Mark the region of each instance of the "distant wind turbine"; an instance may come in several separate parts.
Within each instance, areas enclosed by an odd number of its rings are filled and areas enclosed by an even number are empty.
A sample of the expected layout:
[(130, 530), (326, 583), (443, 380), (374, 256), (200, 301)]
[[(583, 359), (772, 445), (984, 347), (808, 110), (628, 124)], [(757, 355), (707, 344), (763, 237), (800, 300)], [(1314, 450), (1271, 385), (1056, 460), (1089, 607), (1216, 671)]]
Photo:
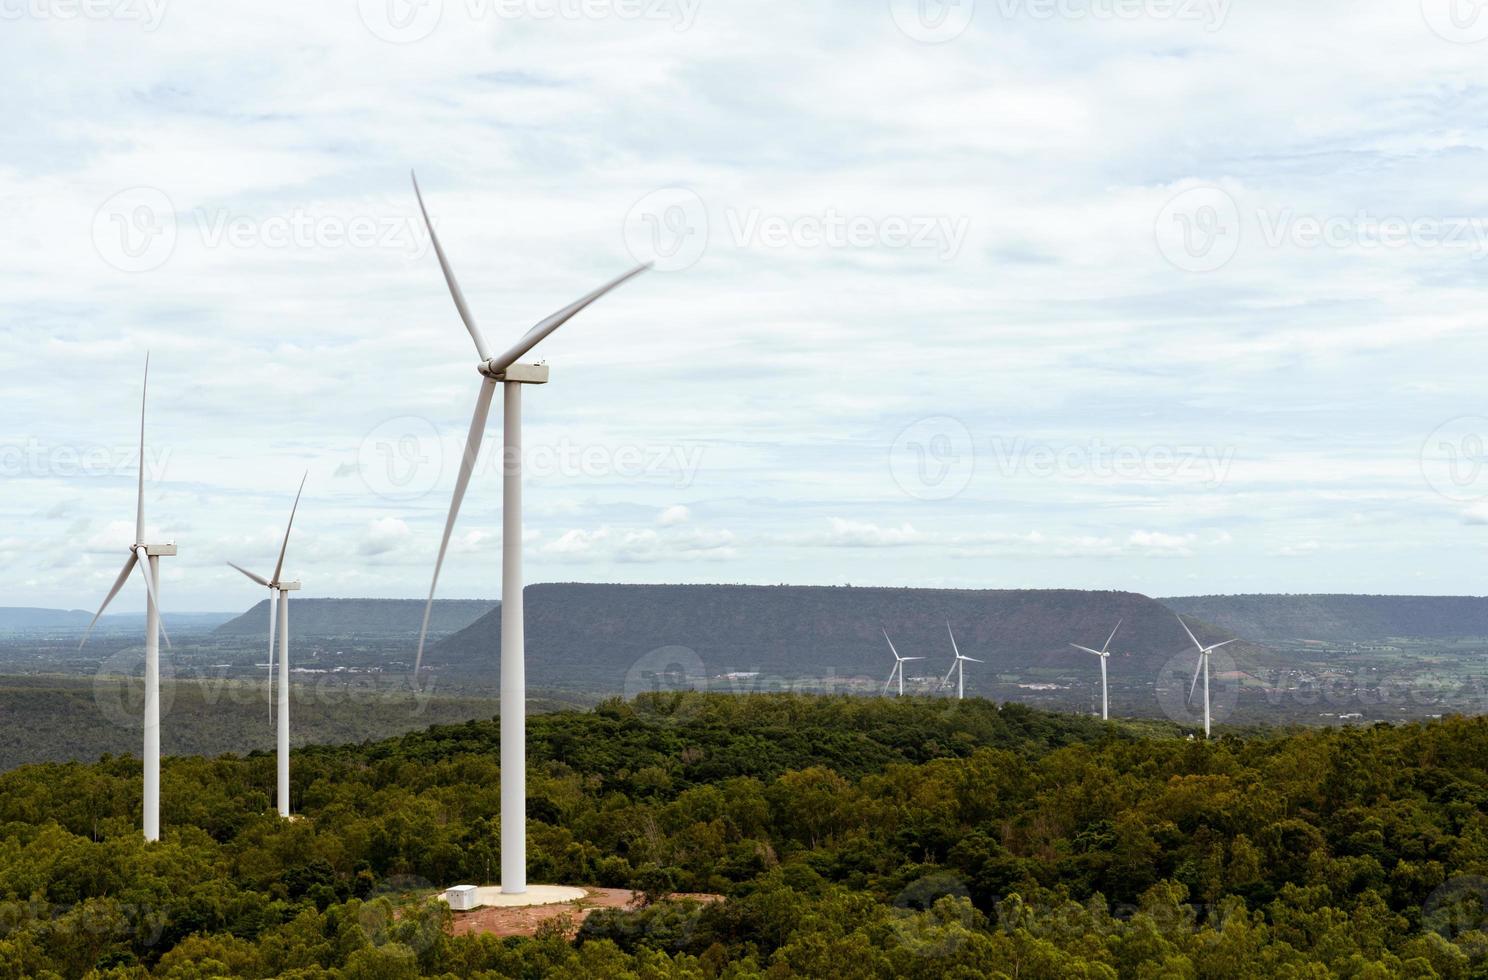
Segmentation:
[(147, 841), (159, 841), (160, 736), (159, 639), (164, 634), (168, 648), (171, 644), (161, 622), (159, 558), (177, 555), (175, 544), (151, 545), (145, 544), (145, 519), (143, 502), (145, 413), (148, 384), (149, 359), (147, 355), (141, 401), (140, 447), (135, 541), (121, 571), (87, 629), (79, 647), (83, 647), (102, 614), (120, 591), (136, 565), (140, 567), (147, 591), (147, 606), (145, 660), (145, 701), (143, 709), (143, 780), (142, 815), (143, 835)]
[(951, 667), (947, 674), (938, 687), (942, 689), (948, 683), (952, 673), (956, 673), (958, 682), (957, 689), (957, 700), (964, 699), (964, 662), (984, 663), (984, 661), (961, 655), (949, 623), (946, 624), (953, 648), (955, 658)]
[(1107, 650), (1122, 622), (1119, 620), (1106, 642), (1100, 650), (1096, 650), (1077, 644), (1070, 644), (1075, 648), (1092, 654), (1100, 658), (1102, 693), (1102, 720), (1108, 720), (1107, 662), (1111, 654)]
[(1206, 740), (1210, 735), (1211, 727), (1209, 677), (1209, 658), (1212, 651), (1236, 641), (1236, 638), (1206, 647), (1197, 640), (1180, 615), (1178, 620), (1199, 651), (1199, 660), (1188, 697), (1190, 704), (1202, 671), (1204, 683), (1204, 729)]
[(885, 629), (884, 634), (895, 659), (895, 664), (884, 686), (882, 694), (886, 695), (890, 685), (895, 679), (896, 675), (898, 679), (898, 695), (903, 696), (903, 685), (904, 681), (903, 670), (903, 663), (926, 659), (922, 657), (900, 657)]
[(227, 563), (253, 581), (269, 590), (269, 654), (268, 658), (271, 720), (273, 716), (273, 708), (276, 608), (278, 612), (278, 640), (280, 655), (279, 701), (277, 735), (277, 798), (278, 810), (281, 817), (289, 817), (289, 721), (290, 687), (288, 656), (289, 646), (288, 593), (301, 589), (301, 582), (285, 582), (281, 580), (287, 547), (295, 516), (308, 472), (298, 490), (272, 577), (267, 579), (231, 562)]
[(643, 263), (538, 322), (504, 353), (493, 357), (472, 315), (428, 215), (415, 176), (414, 189), (437, 258), (458, 313), (473, 341), (479, 357), (477, 368), (482, 380), (439, 551), (420, 635), (414, 675), (417, 679), (438, 579), (456, 520), (479, 452), (496, 385), (504, 385), (503, 504), (500, 699), (501, 890), (505, 895), (526, 893), (525, 728), (525, 668), (522, 576), (521, 467), (521, 391), (524, 384), (547, 384), (549, 367), (515, 363), (538, 343), (597, 300), (650, 267)]

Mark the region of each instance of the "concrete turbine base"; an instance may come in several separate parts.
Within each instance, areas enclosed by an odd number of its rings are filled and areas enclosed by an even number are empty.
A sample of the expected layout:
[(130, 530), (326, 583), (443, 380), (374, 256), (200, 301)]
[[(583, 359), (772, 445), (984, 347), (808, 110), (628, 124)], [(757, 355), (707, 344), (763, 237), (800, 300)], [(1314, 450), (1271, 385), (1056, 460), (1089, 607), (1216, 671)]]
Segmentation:
[(551, 885), (529, 885), (526, 892), (518, 894), (507, 894), (502, 892), (499, 886), (478, 887), (475, 892), (475, 907), (495, 907), (514, 908), (569, 903), (580, 901), (588, 897), (587, 890), (579, 887)]

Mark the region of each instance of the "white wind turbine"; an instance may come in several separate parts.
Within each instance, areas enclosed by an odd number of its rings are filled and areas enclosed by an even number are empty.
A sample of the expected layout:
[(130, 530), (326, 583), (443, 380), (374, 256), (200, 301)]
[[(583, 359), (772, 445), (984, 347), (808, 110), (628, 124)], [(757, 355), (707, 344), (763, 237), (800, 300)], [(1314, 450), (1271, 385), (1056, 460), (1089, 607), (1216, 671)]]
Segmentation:
[(1075, 648), (1096, 655), (1100, 660), (1102, 688), (1102, 719), (1108, 721), (1107, 662), (1110, 656), (1108, 648), (1122, 622), (1119, 620), (1106, 642), (1100, 650), (1096, 650), (1077, 644), (1070, 644)]
[(1201, 671), (1204, 679), (1204, 729), (1206, 740), (1210, 735), (1211, 724), (1210, 711), (1209, 668), (1209, 658), (1212, 651), (1233, 642), (1238, 638), (1225, 641), (1206, 647), (1200, 643), (1179, 615), (1178, 620), (1191, 640), (1199, 651), (1199, 660), (1188, 697), (1191, 702)]
[(160, 728), (159, 639), (164, 634), (168, 648), (170, 643), (161, 622), (159, 596), (160, 589), (159, 558), (177, 555), (175, 544), (151, 545), (145, 544), (145, 522), (143, 501), (145, 410), (148, 382), (149, 359), (147, 354), (141, 402), (140, 447), (135, 538), (123, 567), (80, 642), (79, 649), (86, 643), (100, 617), (120, 591), (136, 565), (140, 567), (147, 591), (147, 607), (145, 661), (145, 700), (143, 710), (143, 778), (142, 815), (143, 835), (147, 841), (158, 841), (160, 837), (159, 804), (160, 772)]
[(903, 663), (926, 659), (922, 657), (900, 657), (885, 629), (884, 635), (895, 658), (895, 664), (884, 686), (881, 696), (887, 694), (890, 684), (895, 680), (896, 674), (898, 679), (898, 695), (903, 696), (903, 686), (904, 680)]
[(284, 582), (281, 578), (290, 534), (307, 473), (297, 493), (273, 575), (267, 579), (231, 562), (227, 563), (253, 581), (269, 590), (269, 650), (268, 659), (271, 718), (273, 709), (276, 609), (278, 613), (278, 638), (280, 665), (277, 741), (277, 797), (278, 811), (281, 817), (289, 817), (289, 708), (290, 704), (288, 594), (301, 588), (300, 581)]
[(964, 698), (964, 662), (984, 663), (984, 661), (964, 656), (959, 653), (951, 626), (947, 622), (947, 627), (955, 656), (952, 666), (938, 687), (942, 688), (948, 683), (952, 673), (956, 673), (958, 682), (957, 691), (958, 700)]
[(649, 268), (650, 263), (638, 266), (538, 322), (504, 353), (493, 357), (469, 309), (429, 217), (414, 176), (414, 189), (437, 257), (459, 315), (474, 342), (479, 358), (477, 370), (483, 378), (448, 514), (421, 629), (414, 675), (417, 679), (438, 577), (483, 438), (488, 414), (497, 383), (504, 385), (502, 582), (500, 678), (501, 888), (504, 894), (526, 893), (525, 760), (525, 670), (522, 568), (521, 475), (521, 386), (548, 383), (548, 366), (517, 364), (517, 360), (567, 321), (612, 290)]

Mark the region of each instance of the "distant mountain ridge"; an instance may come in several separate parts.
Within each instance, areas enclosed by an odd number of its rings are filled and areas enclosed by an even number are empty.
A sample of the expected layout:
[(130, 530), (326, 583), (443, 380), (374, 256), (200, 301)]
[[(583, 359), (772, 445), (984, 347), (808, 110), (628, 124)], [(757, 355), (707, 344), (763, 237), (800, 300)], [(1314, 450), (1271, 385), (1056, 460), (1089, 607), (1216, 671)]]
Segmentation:
[[(321, 636), (415, 634), (420, 630), (426, 601), (417, 599), (373, 599), (295, 598), (290, 599), (290, 620), (295, 634)], [(429, 629), (432, 634), (447, 634), (466, 627), (497, 607), (499, 602), (485, 600), (436, 600), (431, 613)], [(218, 627), (213, 635), (226, 636), (266, 634), (268, 627), (268, 600), (264, 599), (240, 616)]]
[[(946, 622), (950, 621), (962, 654), (987, 661), (989, 669), (1075, 664), (1081, 655), (1069, 647), (1072, 641), (1099, 647), (1120, 619), (1124, 624), (1112, 648), (1130, 666), (1153, 671), (1190, 645), (1171, 610), (1151, 598), (1134, 593), (1061, 590), (967, 590), (781, 586), (546, 584), (527, 587), (524, 597), (529, 682), (551, 684), (579, 681), (618, 690), (666, 646), (694, 651), (709, 676), (760, 671), (780, 676), (886, 676), (892, 661), (882, 630), (887, 629), (901, 655), (927, 657), (913, 668), (925, 674), (943, 674), (953, 658)], [(437, 644), (424, 661), (436, 669), (496, 669), (501, 617), (499, 608)], [(1204, 639), (1225, 639), (1195, 621), (1194, 630)]]
[(1320, 640), (1334, 642), (1366, 642), (1393, 637), (1441, 638), (1488, 637), (1488, 598), (1464, 596), (1396, 596), (1332, 594), (1257, 594), (1251, 595), (1174, 597), (1159, 600), (1172, 608), (1258, 642), (1278, 642), (1290, 640)]
[[(0, 607), (0, 632), (27, 632), (57, 630), (86, 629), (93, 617), (93, 613), (85, 610), (70, 610), (24, 607)], [(167, 629), (189, 630), (194, 631), (212, 628), (233, 617), (233, 613), (178, 613), (166, 612), (165, 623)], [(145, 615), (141, 612), (109, 614), (100, 619), (98, 628), (104, 631), (140, 627), (144, 625)]]

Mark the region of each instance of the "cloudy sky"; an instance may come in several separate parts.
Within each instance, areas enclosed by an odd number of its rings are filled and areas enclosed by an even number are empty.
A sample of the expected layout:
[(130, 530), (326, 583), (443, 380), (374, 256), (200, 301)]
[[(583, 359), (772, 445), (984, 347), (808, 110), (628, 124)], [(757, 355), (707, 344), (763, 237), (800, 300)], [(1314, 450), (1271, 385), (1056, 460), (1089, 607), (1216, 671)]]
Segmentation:
[[(475, 355), (442, 282), (407, 177), (416, 167), (442, 240), (493, 347), (640, 259), (658, 264), (541, 345), (553, 383), (526, 391), (528, 581), (720, 582), (1118, 588), (1155, 594), (1278, 591), (1482, 593), (1488, 565), (1488, 409), (1481, 288), (1488, 280), (1488, 183), (1484, 183), (1488, 9), (1450, 0), (960, 0), (469, 0), (179, 3), (174, 0), (0, 0), (0, 280), (0, 487), (0, 605), (95, 606), (131, 541), (137, 412), (145, 351), (152, 353), (147, 500), (151, 537), (180, 544), (165, 573), (170, 608), (235, 610), (259, 598), (224, 562), (270, 567), (296, 485), (309, 474), (289, 566), (313, 596), (423, 595), (476, 391)], [(499, 411), (440, 586), (447, 598), (499, 594)]]

